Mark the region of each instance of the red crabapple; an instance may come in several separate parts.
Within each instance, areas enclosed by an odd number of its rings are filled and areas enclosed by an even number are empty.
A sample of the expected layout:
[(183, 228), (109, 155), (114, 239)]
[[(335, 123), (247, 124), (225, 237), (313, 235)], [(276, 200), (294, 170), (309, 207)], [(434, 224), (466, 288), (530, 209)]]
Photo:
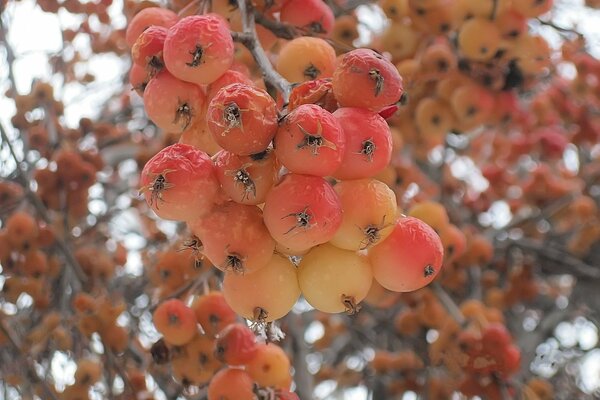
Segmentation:
[(277, 129), (277, 107), (275, 102), (266, 91), (240, 83), (235, 83), (224, 87), (214, 96), (210, 102), (207, 113), (207, 120), (209, 129), (218, 144), (225, 149), (239, 155), (248, 155), (262, 152), (267, 149)]
[(335, 17), (330, 7), (326, 3), (321, 0), (287, 0), (281, 9), (280, 18), (281, 22), (290, 24), (305, 31), (310, 34), (317, 34), (328, 35), (333, 28)]
[(345, 147), (345, 138), (344, 133), (338, 121), (330, 112), (314, 104), (304, 104), (289, 113), (280, 124), (274, 140), (275, 153), (279, 161), (289, 170), (295, 173), (320, 176), (328, 176), (334, 173), (341, 165)]
[(357, 179), (373, 177), (384, 169), (390, 163), (393, 145), (391, 131), (385, 120), (375, 112), (359, 108), (340, 108), (333, 113), (340, 123), (346, 138), (346, 149), (341, 165), (333, 175), (339, 179)]
[(127, 44), (130, 49), (134, 44), (141, 33), (151, 26), (159, 26), (169, 28), (177, 22), (177, 14), (170, 10), (158, 7), (151, 7), (143, 9), (136, 14), (129, 23), (126, 31), (125, 38)]
[(374, 179), (361, 179), (359, 180), (346, 180), (338, 182), (334, 187), (341, 200), (343, 212), (343, 218), (341, 226), (331, 240), (331, 244), (343, 249), (358, 251), (368, 248), (386, 238), (392, 231), (398, 211), (395, 192), (384, 183)]
[(165, 341), (173, 345), (179, 346), (187, 343), (192, 340), (197, 333), (197, 323), (194, 311), (179, 299), (171, 299), (163, 302), (157, 307), (153, 314), (153, 322), (156, 328), (163, 336)]
[(226, 272), (223, 282), (223, 293), (228, 304), (241, 316), (255, 322), (269, 322), (283, 317), (290, 311), (300, 296), (296, 267), (288, 258), (275, 254), (266, 266), (252, 274), (240, 275)]
[(222, 362), (230, 366), (241, 366), (249, 362), (255, 355), (258, 345), (254, 332), (244, 323), (234, 323), (227, 326), (224, 330), (219, 333), (215, 343), (215, 357)]
[(214, 156), (214, 162), (217, 176), (224, 192), (234, 201), (239, 203), (253, 205), (264, 203), (267, 194), (277, 179), (278, 165), (275, 155), (271, 150), (249, 156), (239, 156), (225, 150), (221, 150)]
[(183, 221), (192, 220), (208, 213), (220, 196), (220, 190), (219, 185), (212, 162), (206, 153), (184, 144), (174, 144), (162, 150), (149, 160), (144, 167), (140, 178), (141, 190), (148, 204), (158, 216), (164, 219)]
[(272, 236), (275, 240), (293, 251), (301, 252), (314, 246), (329, 241), (334, 235), (342, 222), (342, 210), (339, 197), (329, 183), (321, 177), (289, 173), (282, 178), (280, 182), (271, 189), (267, 196), (263, 210), (265, 223)]
[(373, 277), (370, 264), (366, 256), (355, 251), (343, 250), (329, 244), (323, 244), (312, 249), (303, 257), (298, 267), (298, 279), (301, 291), (307, 302), (320, 311), (331, 313), (337, 313), (345, 311), (352, 314), (358, 311), (358, 303), (366, 297), (370, 289)]
[(167, 71), (163, 70), (152, 78), (146, 86), (144, 93), (144, 106), (149, 118), (160, 128), (164, 130), (180, 133), (195, 124), (199, 119), (206, 100), (205, 95), (201, 88), (197, 85), (179, 80)]
[(386, 106), (397, 102), (401, 99), (403, 92), (402, 79), (395, 66), (381, 55), (370, 49), (356, 49), (343, 55), (334, 72), (333, 79), (333, 91), (340, 105), (344, 107), (358, 107), (376, 111)]
[(170, 28), (165, 42), (163, 55), (166, 67), (173, 75), (182, 80), (199, 84), (208, 84), (213, 82), (232, 66), (234, 45), (226, 22), (216, 14), (208, 14), (206, 15), (194, 15), (183, 18)]
[(392, 232), (387, 238), (371, 248), (369, 252), (374, 278), (386, 289), (398, 292), (408, 292), (417, 290), (429, 284), (437, 275), (442, 267), (443, 257), (443, 246), (437, 233), (426, 223), (416, 218), (410, 217), (401, 217), (396, 223)]
[(145, 68), (152, 76), (164, 68), (164, 61), (162, 55), (164, 44), (167, 34), (167, 28), (159, 26), (152, 26), (147, 29), (139, 36), (131, 50), (132, 60), (134, 63)]
[(189, 223), (191, 231), (199, 237), (203, 245), (203, 254), (220, 270), (241, 274), (252, 273), (264, 267), (272, 257), (275, 247), (275, 243), (265, 226), (261, 209), (253, 205), (245, 205), (233, 202), (228, 202), (214, 208), (211, 213), (195, 221)]

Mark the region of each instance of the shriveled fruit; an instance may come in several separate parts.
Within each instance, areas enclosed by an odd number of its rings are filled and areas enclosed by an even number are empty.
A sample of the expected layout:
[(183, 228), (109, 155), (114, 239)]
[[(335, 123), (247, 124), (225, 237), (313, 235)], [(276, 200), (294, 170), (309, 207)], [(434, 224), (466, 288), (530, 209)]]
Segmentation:
[(189, 145), (181, 144), (174, 144), (162, 150), (146, 163), (142, 172), (140, 180), (141, 190), (148, 204), (158, 216), (165, 219), (185, 221), (192, 220), (208, 213), (219, 198), (220, 190), (212, 162), (207, 154)]
[(183, 18), (170, 28), (164, 46), (163, 55), (166, 67), (170, 73), (182, 80), (199, 84), (208, 84), (213, 82), (229, 69), (233, 61), (234, 45), (227, 24), (221, 17), (213, 14), (187, 16)]
[(402, 96), (403, 92), (402, 80), (395, 66), (381, 55), (370, 49), (357, 49), (344, 54), (336, 67), (333, 77), (333, 91), (339, 103), (344, 107), (359, 107), (377, 111), (386, 106), (398, 102)]

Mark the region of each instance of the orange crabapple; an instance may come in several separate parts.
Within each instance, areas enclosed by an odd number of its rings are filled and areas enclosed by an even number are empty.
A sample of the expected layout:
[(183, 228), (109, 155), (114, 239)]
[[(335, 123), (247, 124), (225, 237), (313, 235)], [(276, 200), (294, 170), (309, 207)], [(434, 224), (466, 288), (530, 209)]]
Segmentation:
[(202, 89), (195, 84), (179, 80), (167, 71), (163, 70), (152, 78), (145, 87), (143, 98), (144, 98), (144, 107), (149, 118), (160, 128), (166, 131), (182, 132), (194, 124), (199, 118), (202, 110), (206, 101), (206, 97)]
[(156, 328), (163, 336), (166, 342), (178, 346), (183, 345), (191, 341), (198, 333), (196, 317), (194, 311), (179, 299), (170, 299), (161, 303), (155, 310), (153, 314), (153, 321)]
[(237, 315), (227, 303), (225, 298), (222, 292), (214, 291), (200, 296), (195, 299), (191, 306), (195, 313), (198, 322), (207, 336), (214, 337), (228, 325), (234, 323), (237, 319)]
[(256, 350), (254, 357), (245, 365), (247, 373), (257, 382), (259, 386), (266, 387), (271, 387), (278, 389), (289, 390), (292, 380), (290, 369), (290, 361), (284, 350), (280, 347), (273, 343), (259, 345)]
[(275, 243), (264, 223), (262, 210), (256, 206), (240, 204), (235, 202), (227, 202), (212, 209), (209, 214), (197, 220), (189, 222), (190, 229), (202, 242), (203, 246), (202, 253), (219, 269), (226, 272), (232, 272), (238, 274), (250, 274), (264, 267), (272, 257), (275, 247)]
[(370, 49), (356, 49), (344, 54), (338, 63), (333, 75), (333, 87), (334, 95), (342, 107), (358, 107), (376, 111), (386, 106), (400, 101), (403, 94), (402, 78), (394, 65), (378, 53)]
[(148, 161), (143, 168), (140, 180), (141, 190), (148, 204), (158, 216), (164, 219), (184, 221), (195, 219), (208, 213), (220, 196), (220, 188), (213, 164), (207, 154), (189, 145), (181, 144), (174, 144), (163, 149)]
[(32, 215), (24, 211), (16, 211), (7, 218), (5, 229), (7, 242), (14, 248), (21, 249), (26, 248), (34, 244), (39, 232), (38, 224)]
[(357, 251), (366, 249), (384, 239), (391, 233), (398, 213), (398, 209), (395, 192), (389, 186), (375, 179), (361, 179), (359, 180), (344, 180), (337, 183), (334, 188), (341, 201), (343, 212), (342, 224), (329, 243), (343, 249)]
[(329, 35), (334, 26), (335, 17), (332, 10), (326, 3), (321, 0), (288, 0), (283, 5), (280, 12), (280, 18), (281, 22), (289, 24), (308, 34), (325, 35)]
[(473, 18), (465, 22), (461, 27), (458, 34), (458, 46), (461, 53), (468, 59), (476, 61), (487, 61), (493, 58), (500, 47), (501, 43), (501, 34), (497, 25), (493, 22), (483, 17)]
[(222, 362), (230, 366), (242, 366), (251, 361), (255, 354), (258, 347), (257, 339), (253, 331), (245, 323), (234, 323), (229, 325), (218, 334), (215, 343), (215, 357)]
[(275, 102), (265, 90), (240, 83), (234, 83), (220, 89), (210, 102), (207, 113), (207, 119), (208, 127), (216, 142), (224, 149), (240, 155), (248, 155), (262, 152), (268, 147), (277, 130), (277, 107)]
[(166, 67), (173, 75), (182, 80), (199, 84), (209, 84), (213, 82), (229, 69), (233, 62), (234, 47), (230, 32), (226, 22), (219, 16), (215, 14), (207, 14), (205, 15), (194, 15), (183, 18), (170, 28), (164, 46), (163, 55)]
[(321, 177), (289, 173), (284, 176), (271, 190), (267, 195), (263, 211), (265, 224), (274, 239), (279, 243), (295, 252), (301, 252), (319, 244), (327, 242), (332, 238), (342, 222), (342, 211), (340, 199), (331, 185)]
[(245, 370), (236, 368), (225, 368), (216, 373), (208, 386), (208, 393), (207, 391), (208, 400), (255, 400), (256, 398), (254, 391), (254, 380)]
[(406, 215), (417, 218), (423, 221), (431, 227), (438, 233), (443, 231), (448, 225), (450, 223), (446, 208), (439, 202), (431, 200), (427, 200), (414, 204), (408, 211)]
[(371, 264), (374, 278), (386, 289), (399, 292), (408, 292), (417, 290), (429, 284), (437, 275), (441, 269), (443, 260), (443, 246), (438, 235), (429, 225), (414, 217), (401, 217), (397, 221), (391, 234), (384, 240), (380, 242), (369, 250), (369, 257)]
[(184, 386), (191, 385), (203, 385), (208, 383), (216, 372), (224, 366), (214, 355), (214, 347), (215, 339), (208, 336), (199, 334), (186, 344), (173, 350), (172, 367), (173, 375), (177, 381), (181, 382)]
[(298, 279), (301, 291), (307, 302), (317, 310), (330, 313), (346, 312), (353, 315), (360, 309), (359, 304), (367, 295), (370, 289), (373, 277), (368, 257), (355, 251), (343, 250), (328, 243), (313, 248), (303, 257), (298, 267)]
[(279, 164), (272, 149), (267, 149), (266, 151), (248, 156), (239, 156), (225, 150), (221, 150), (215, 155), (214, 160), (215, 169), (220, 183), (223, 190), (233, 201), (243, 204), (256, 205), (264, 202), (268, 192), (277, 180), (277, 176)]
[(223, 293), (227, 302), (235, 312), (243, 317), (256, 323), (270, 322), (283, 317), (290, 311), (300, 296), (296, 267), (288, 258), (275, 254), (267, 265), (254, 273), (246, 275), (240, 275), (226, 272), (223, 282)]
[(333, 114), (338, 120), (344, 132), (346, 139), (346, 148), (341, 165), (333, 175), (336, 179), (358, 179), (371, 177), (382, 171), (390, 163), (393, 145), (391, 132), (386, 120), (376, 113), (365, 109), (345, 107), (337, 109)]
[(294, 173), (321, 176), (328, 176), (334, 173), (341, 165), (345, 147), (345, 136), (339, 122), (331, 113), (317, 105), (311, 104), (303, 104), (287, 114), (280, 124), (274, 139), (274, 147), (277, 158), (288, 170)]
[(164, 63), (162, 55), (164, 44), (167, 34), (167, 28), (159, 26), (151, 26), (143, 32), (139, 36), (131, 50), (132, 60), (134, 63), (145, 68), (152, 76), (164, 68)]
[(282, 48), (278, 56), (276, 67), (277, 70), (284, 78), (293, 83), (325, 78), (330, 78), (335, 70), (336, 58), (336, 54), (334, 49), (328, 42), (323, 39), (315, 37), (298, 37), (286, 43)]
[(206, 120), (206, 113), (207, 103), (200, 114), (196, 119), (195, 123), (182, 132), (179, 138), (179, 143), (191, 145), (197, 149), (203, 151), (212, 156), (222, 149), (216, 142), (213, 136), (210, 132)]
[(148, 7), (150, 8), (145, 8), (138, 12), (128, 24), (125, 37), (126, 42), (129, 48), (132, 48), (139, 36), (148, 28), (152, 26), (159, 26), (168, 28), (174, 25), (178, 19), (177, 14), (170, 10), (158, 7)]

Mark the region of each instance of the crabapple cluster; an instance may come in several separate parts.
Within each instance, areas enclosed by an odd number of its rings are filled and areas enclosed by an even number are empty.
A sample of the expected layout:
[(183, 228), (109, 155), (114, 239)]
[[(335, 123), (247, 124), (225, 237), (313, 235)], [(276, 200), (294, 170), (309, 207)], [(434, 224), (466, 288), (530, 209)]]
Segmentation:
[[(231, 76), (221, 82), (232, 62), (229, 45), (224, 44), (218, 57), (211, 57), (187, 44), (188, 52), (170, 50), (170, 37), (179, 37), (177, 43), (188, 43), (188, 37), (199, 37), (197, 46), (217, 52), (218, 38), (204, 37), (204, 32), (227, 30), (226, 22), (213, 15), (183, 18), (169, 28), (162, 47), (142, 46), (154, 31), (147, 30), (139, 36), (133, 49), (135, 61), (141, 48), (152, 48), (152, 53), (142, 58), (151, 74), (159, 63), (152, 61), (161, 53), (166, 68), (152, 76), (143, 93), (146, 109), (151, 119), (161, 126), (160, 120), (148, 106), (155, 100), (163, 102), (158, 108), (167, 121), (179, 121), (182, 101), (186, 110), (200, 109), (202, 105), (193, 106), (194, 92), (181, 88), (181, 96), (177, 84), (191, 85), (198, 91), (212, 93), (205, 112), (190, 113), (204, 119), (206, 128), (197, 134), (211, 137), (218, 150), (211, 159), (202, 146), (180, 143), (166, 147), (148, 161), (142, 172), (140, 184), (147, 203), (162, 218), (186, 222), (198, 245), (198, 253), (224, 272), (223, 288), (225, 297), (237, 313), (253, 321), (269, 322), (286, 315), (302, 293), (308, 302), (318, 309), (329, 312), (356, 311), (359, 303), (367, 294), (373, 278), (392, 291), (412, 291), (426, 285), (436, 276), (442, 266), (443, 250), (439, 236), (421, 220), (400, 215), (394, 193), (384, 183), (372, 178), (388, 165), (392, 151), (392, 139), (389, 127), (379, 111), (399, 101), (403, 93), (402, 80), (392, 63), (372, 50), (360, 49), (344, 54), (337, 64), (332, 52), (315, 52), (311, 66), (325, 79), (311, 80), (291, 91), (290, 102), (293, 106), (278, 113), (277, 102), (262, 89), (239, 78), (240, 74), (230, 69)], [(164, 86), (175, 92), (159, 89), (159, 97), (151, 90), (155, 82), (163, 79), (163, 73), (176, 83)], [(285, 51), (277, 67), (292, 77), (315, 78), (288, 71)], [(327, 109), (313, 97), (315, 92), (329, 97)], [(306, 38), (297, 38), (287, 44), (301, 49)], [(314, 38), (318, 49), (331, 46), (320, 38)], [(184, 61), (196, 51), (200, 60)], [(294, 265), (289, 256), (301, 257), (300, 264)], [(196, 123), (185, 123), (180, 132)], [(196, 71), (199, 66), (213, 75)], [(179, 64), (184, 72), (171, 70)], [(208, 81), (197, 80), (194, 73)]]
[(166, 300), (159, 304), (153, 315), (153, 321), (162, 338), (152, 346), (151, 350), (154, 361), (158, 364), (170, 363), (175, 378), (185, 386), (208, 384), (207, 391), (209, 400), (231, 399), (252, 400), (258, 398), (297, 399), (294, 394), (289, 391), (292, 381), (289, 358), (282, 348), (272, 343), (265, 343), (257, 337), (252, 329), (246, 324), (238, 322), (238, 316), (228, 305), (223, 294), (218, 291), (211, 291), (195, 298), (191, 306), (178, 299)]

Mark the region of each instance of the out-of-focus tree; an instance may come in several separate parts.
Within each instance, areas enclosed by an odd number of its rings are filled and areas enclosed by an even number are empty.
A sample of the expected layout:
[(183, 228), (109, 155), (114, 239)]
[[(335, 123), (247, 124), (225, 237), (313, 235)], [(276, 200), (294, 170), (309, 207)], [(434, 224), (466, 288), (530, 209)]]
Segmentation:
[[(600, 18), (599, 1), (467, 0), (184, 0), (158, 1), (0, 0), (0, 384), (0, 399), (222, 399), (228, 389), (230, 399), (462, 399), (591, 399), (600, 396), (600, 354), (597, 349), (600, 323), (600, 37), (593, 23)], [(319, 223), (308, 208), (276, 214), (304, 200), (333, 214), (324, 198), (337, 198), (339, 228), (308, 234)], [(395, 271), (430, 257), (438, 241), (444, 250), (442, 270), (432, 262), (416, 274)], [(158, 153), (168, 148), (179, 162), (154, 173)], [(210, 26), (211, 43), (202, 46), (205, 29), (179, 23), (210, 14), (200, 22)], [(302, 183), (315, 190), (290, 192), (285, 188)], [(250, 98), (246, 107), (230, 99)], [(387, 142), (391, 156), (379, 156)], [(292, 176), (273, 186), (287, 170)], [(337, 293), (344, 284), (355, 292)], [(378, 62), (382, 69), (360, 66)]]

